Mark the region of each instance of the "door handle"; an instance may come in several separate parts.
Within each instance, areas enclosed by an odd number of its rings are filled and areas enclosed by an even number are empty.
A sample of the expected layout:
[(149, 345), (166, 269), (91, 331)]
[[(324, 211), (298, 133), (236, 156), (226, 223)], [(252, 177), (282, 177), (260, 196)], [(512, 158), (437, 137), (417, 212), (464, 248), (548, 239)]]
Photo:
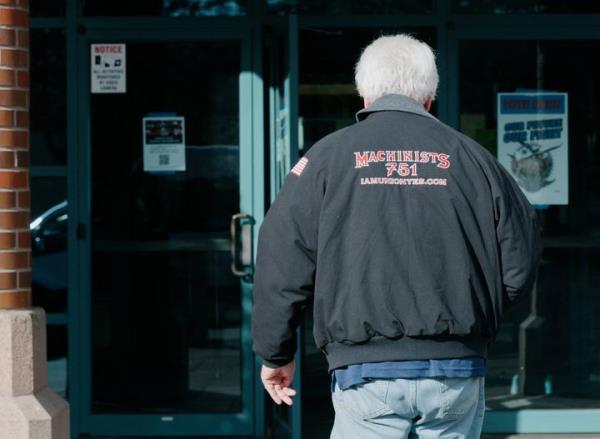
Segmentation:
[(252, 234), (255, 221), (251, 215), (244, 213), (237, 213), (232, 215), (230, 223), (231, 245), (231, 252), (232, 258), (231, 271), (236, 276), (244, 278), (248, 278), (252, 276), (254, 271), (253, 254), (253, 243)]

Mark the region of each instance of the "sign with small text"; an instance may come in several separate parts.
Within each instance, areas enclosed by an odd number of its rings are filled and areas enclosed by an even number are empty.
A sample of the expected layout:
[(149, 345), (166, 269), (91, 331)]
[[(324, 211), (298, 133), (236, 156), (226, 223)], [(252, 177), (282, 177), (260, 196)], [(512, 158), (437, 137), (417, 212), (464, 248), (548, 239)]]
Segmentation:
[(126, 44), (91, 44), (91, 93), (126, 93)]
[(497, 155), (500, 162), (515, 179), (532, 205), (564, 205), (568, 203), (568, 93), (545, 92), (523, 93), (498, 93), (498, 134)]
[(180, 171), (186, 171), (185, 142), (185, 121), (184, 117), (176, 116), (171, 117), (167, 116), (157, 116), (155, 117), (144, 117), (142, 122), (143, 128), (143, 157), (144, 171), (149, 172)]

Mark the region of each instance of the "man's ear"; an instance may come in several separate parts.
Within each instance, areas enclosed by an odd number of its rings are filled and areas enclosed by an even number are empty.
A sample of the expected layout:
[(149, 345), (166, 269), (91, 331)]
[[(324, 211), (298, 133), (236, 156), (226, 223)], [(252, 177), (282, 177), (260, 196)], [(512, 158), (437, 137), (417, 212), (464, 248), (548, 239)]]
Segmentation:
[(431, 98), (428, 98), (423, 105), (424, 105), (424, 108), (429, 112), (431, 108), (433, 102)]
[(363, 100), (364, 108), (368, 108), (371, 104), (371, 103), (367, 98), (363, 98)]

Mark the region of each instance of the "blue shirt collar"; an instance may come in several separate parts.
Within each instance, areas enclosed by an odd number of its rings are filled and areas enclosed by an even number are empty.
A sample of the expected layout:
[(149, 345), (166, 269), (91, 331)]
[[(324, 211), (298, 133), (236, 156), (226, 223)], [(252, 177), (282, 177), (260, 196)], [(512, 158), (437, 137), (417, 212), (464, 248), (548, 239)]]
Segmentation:
[(408, 112), (436, 119), (436, 118), (427, 111), (422, 104), (419, 103), (415, 100), (407, 96), (398, 94), (387, 94), (377, 99), (367, 108), (361, 110), (356, 113), (356, 121), (358, 122), (365, 119), (371, 113), (383, 111), (399, 111)]

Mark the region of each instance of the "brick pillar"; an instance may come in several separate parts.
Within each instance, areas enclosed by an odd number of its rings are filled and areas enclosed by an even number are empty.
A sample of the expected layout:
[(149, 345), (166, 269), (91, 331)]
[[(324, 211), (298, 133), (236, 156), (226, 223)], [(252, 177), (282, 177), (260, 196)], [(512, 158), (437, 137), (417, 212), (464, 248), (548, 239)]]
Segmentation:
[(28, 0), (0, 0), (0, 309), (26, 308), (31, 306), (31, 243), (29, 225), (30, 217), (29, 166), (29, 108), (29, 21)]
[(28, 111), (29, 97), (29, 23), (28, 0), (0, 0), (0, 439), (69, 439), (69, 407), (47, 384), (46, 345), (46, 327), (44, 311), (40, 308), (31, 309), (31, 242), (30, 238), (29, 145)]

